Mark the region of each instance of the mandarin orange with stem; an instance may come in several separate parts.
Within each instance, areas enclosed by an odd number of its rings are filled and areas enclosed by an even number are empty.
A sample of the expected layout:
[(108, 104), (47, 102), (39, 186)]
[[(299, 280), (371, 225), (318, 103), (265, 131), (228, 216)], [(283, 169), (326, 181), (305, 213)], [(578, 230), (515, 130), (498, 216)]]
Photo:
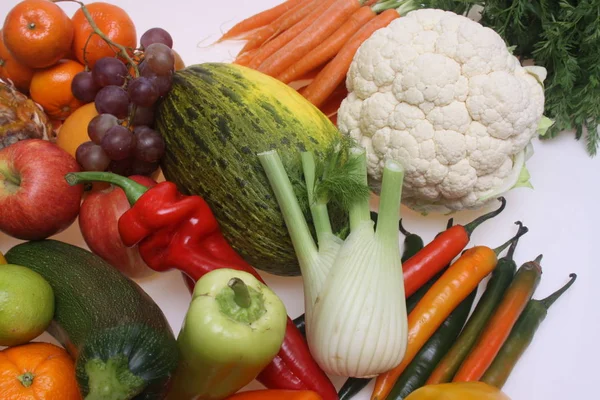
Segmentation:
[(18, 62), (30, 68), (43, 68), (51, 66), (67, 55), (72, 45), (74, 34), (73, 23), (61, 8), (50, 0), (24, 0), (11, 9), (6, 17), (2, 31), (4, 43), (9, 51)]
[(30, 87), (30, 97), (43, 108), (47, 115), (54, 119), (63, 120), (84, 104), (74, 97), (71, 88), (71, 83), (75, 75), (85, 69), (83, 65), (73, 60), (61, 60), (52, 67), (35, 72), (32, 79)]
[(2, 393), (2, 400), (17, 400), (32, 399), (55, 400), (81, 400), (81, 396), (76, 378), (74, 362), (65, 350), (55, 345), (48, 343), (37, 342), (8, 348), (0, 352), (0, 393)]
[(72, 18), (74, 29), (73, 52), (80, 63), (85, 64), (91, 69), (99, 59), (105, 57), (113, 57), (120, 51), (116, 47), (108, 44), (105, 39), (96, 33), (93, 26), (89, 22), (88, 17), (92, 19), (94, 24), (106, 38), (115, 43), (131, 50), (130, 55), (132, 55), (137, 43), (137, 34), (135, 26), (132, 20), (125, 10), (115, 5), (102, 2), (94, 2), (86, 5), (76, 11)]

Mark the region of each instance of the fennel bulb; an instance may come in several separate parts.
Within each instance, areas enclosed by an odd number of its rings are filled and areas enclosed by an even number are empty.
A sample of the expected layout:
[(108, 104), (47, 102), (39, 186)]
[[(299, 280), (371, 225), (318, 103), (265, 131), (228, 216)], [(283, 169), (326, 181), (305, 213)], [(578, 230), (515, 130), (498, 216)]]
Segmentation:
[[(401, 164), (391, 160), (385, 163), (377, 227), (375, 231), (370, 216), (368, 197), (359, 196), (349, 204), (350, 233), (344, 241), (332, 234), (327, 211), (327, 200), (315, 195), (315, 162), (312, 153), (302, 153), (302, 162), (310, 206), (318, 244), (314, 242), (308, 224), (304, 218), (291, 183), (276, 151), (269, 151), (258, 155), (275, 194), (288, 229), (301, 268), (304, 286), (307, 341), (314, 359), (326, 373), (333, 375), (367, 378), (388, 371), (400, 363), (405, 354), (407, 343), (407, 320), (398, 228), (401, 194), (404, 172)], [(366, 156), (364, 149), (353, 149), (349, 158), (355, 161), (354, 174), (366, 185), (367, 179)]]

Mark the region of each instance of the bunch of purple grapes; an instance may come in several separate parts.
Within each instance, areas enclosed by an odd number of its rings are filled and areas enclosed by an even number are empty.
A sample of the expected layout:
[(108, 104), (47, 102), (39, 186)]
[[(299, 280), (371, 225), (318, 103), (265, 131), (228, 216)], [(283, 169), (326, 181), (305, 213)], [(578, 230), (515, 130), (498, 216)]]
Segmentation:
[(150, 175), (158, 169), (160, 160), (165, 153), (165, 144), (161, 136), (153, 129), (155, 106), (160, 97), (166, 95), (171, 88), (175, 62), (172, 50), (173, 42), (169, 33), (160, 28), (152, 28), (142, 35), (140, 53), (142, 60), (138, 66), (139, 76), (132, 76), (127, 65), (117, 57), (106, 57), (99, 59), (90, 71), (81, 72), (74, 77), (72, 84), (72, 91), (75, 97), (85, 103), (94, 102), (98, 115), (91, 120), (88, 126), (89, 141), (80, 145), (76, 152), (76, 159), (84, 171), (109, 171), (122, 175)]

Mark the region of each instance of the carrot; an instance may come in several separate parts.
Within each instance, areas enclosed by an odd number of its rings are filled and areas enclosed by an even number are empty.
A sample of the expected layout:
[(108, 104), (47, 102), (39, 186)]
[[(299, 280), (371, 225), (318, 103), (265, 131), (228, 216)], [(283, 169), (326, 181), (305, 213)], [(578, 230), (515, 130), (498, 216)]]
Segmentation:
[(333, 4), (314, 19), (309, 26), (287, 43), (263, 61), (258, 67), (258, 71), (271, 76), (276, 76), (301, 59), (305, 56), (313, 49), (333, 34), (350, 16), (361, 8), (362, 1), (358, 0), (336, 0)]
[(247, 18), (237, 23), (224, 34), (220, 38), (217, 43), (226, 40), (237, 38), (254, 30), (267, 25), (274, 21), (283, 14), (303, 1), (304, 0), (288, 0), (283, 3)]
[(509, 335), (516, 322), (530, 300), (541, 279), (542, 270), (539, 263), (543, 257), (539, 256), (536, 260), (523, 264), (516, 273), (514, 278), (493, 315), (481, 333), (475, 345), (461, 365), (454, 378), (453, 382), (462, 382), (477, 381), (481, 378), (492, 363)]
[(345, 82), (342, 82), (334, 91), (330, 97), (323, 104), (320, 108), (321, 112), (327, 116), (331, 116), (337, 114), (339, 108), (342, 102), (346, 97), (348, 95), (348, 91), (346, 87)]
[(493, 250), (486, 246), (477, 246), (465, 251), (457, 261), (451, 265), (429, 290), (408, 316), (408, 343), (403, 360), (397, 367), (377, 377), (371, 400), (384, 400), (390, 393), (396, 381), (425, 344), (450, 314), (471, 292), (477, 288), (482, 279), (494, 270), (498, 260), (497, 255), (516, 239), (513, 238), (501, 246)]
[(352, 35), (366, 23), (370, 20), (374, 18), (376, 14), (371, 7), (363, 6), (358, 10), (341, 26), (329, 37), (303, 57), (283, 71), (280, 75), (275, 75), (277, 79), (285, 83), (292, 82), (308, 71), (325, 63), (332, 59), (340, 50)]
[(312, 10), (309, 14), (290, 28), (283, 32), (279, 35), (262, 46), (257, 54), (249, 65), (250, 68), (256, 69), (269, 57), (305, 30), (313, 21), (333, 4), (337, 0), (324, 0), (319, 2), (318, 6)]
[(334, 58), (330, 61), (316, 78), (307, 88), (304, 95), (311, 103), (318, 107), (326, 100), (337, 86), (344, 80), (352, 62), (354, 56), (361, 44), (366, 40), (377, 30), (386, 26), (392, 21), (400, 16), (395, 9), (388, 9), (371, 20), (367, 23), (353, 35)]
[(243, 52), (261, 47), (266, 42), (293, 26), (310, 14), (320, 3), (320, 0), (310, 0), (301, 2), (286, 12), (270, 24), (263, 27), (255, 31), (248, 39), (248, 41), (242, 49), (241, 52)]
[(245, 66), (249, 65), (248, 64), (256, 53), (257, 51), (255, 48), (254, 50), (250, 50), (243, 53), (238, 54), (234, 62), (234, 64)]

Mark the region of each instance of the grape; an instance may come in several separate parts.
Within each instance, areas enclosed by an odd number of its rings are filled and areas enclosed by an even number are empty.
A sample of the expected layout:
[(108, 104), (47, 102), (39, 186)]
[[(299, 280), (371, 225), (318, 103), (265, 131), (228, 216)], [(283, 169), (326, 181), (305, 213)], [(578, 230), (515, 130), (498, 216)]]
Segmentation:
[(105, 152), (102, 147), (90, 141), (81, 144), (76, 151), (76, 159), (85, 171), (105, 171), (109, 165), (111, 160)]
[(150, 45), (156, 43), (161, 43), (171, 48), (173, 47), (173, 40), (170, 34), (165, 30), (161, 28), (151, 28), (142, 35), (140, 41), (142, 48), (144, 49)]
[(126, 117), (128, 113), (129, 97), (126, 91), (118, 86), (110, 85), (101, 89), (95, 97), (95, 105), (99, 114), (106, 113), (111, 114), (121, 119)]
[(133, 162), (131, 168), (131, 175), (141, 175), (150, 176), (154, 172), (155, 172), (159, 165), (158, 162), (150, 163), (136, 159)]
[(83, 71), (76, 74), (73, 79), (71, 85), (71, 90), (75, 98), (85, 103), (89, 103), (93, 101), (97, 93), (100, 88), (95, 82), (92, 76), (92, 73), (88, 71)]
[(157, 75), (148, 65), (144, 60), (139, 66), (140, 75), (149, 78), (154, 84), (158, 90), (159, 96), (163, 96), (168, 93), (172, 86), (172, 79), (173, 71), (165, 75)]
[(162, 43), (155, 43), (148, 46), (145, 51), (145, 61), (150, 69), (158, 75), (166, 75), (174, 70), (174, 56), (170, 48)]
[[(154, 107), (147, 107), (135, 106), (135, 113), (132, 122), (132, 126), (142, 126), (140, 125), (152, 126), (154, 121)], [(130, 104), (130, 113), (132, 112), (133, 104)]]
[(108, 130), (114, 126), (119, 124), (118, 119), (114, 115), (108, 114), (99, 114), (90, 121), (88, 125), (88, 135), (93, 142), (99, 145), (101, 144), (103, 138)]
[(132, 175), (132, 159), (128, 158), (122, 160), (114, 160), (110, 162), (109, 169), (113, 173), (124, 176), (128, 176)]
[(129, 157), (135, 147), (135, 141), (136, 139), (131, 131), (127, 128), (117, 124), (108, 130), (102, 140), (101, 146), (109, 157), (113, 160), (122, 160)]
[(92, 75), (96, 84), (102, 87), (110, 85), (122, 86), (125, 82), (126, 77), (129, 75), (128, 70), (124, 63), (119, 59), (112, 57), (103, 57), (97, 61), (92, 70)]
[(134, 151), (134, 155), (136, 159), (149, 163), (153, 163), (159, 161), (165, 153), (165, 144), (163, 139), (157, 132), (146, 126), (139, 126), (134, 129), (134, 134), (136, 138), (136, 145)]
[(159, 96), (158, 89), (150, 78), (143, 77), (139, 77), (132, 80), (128, 85), (128, 93), (130, 98), (133, 103), (139, 106), (150, 107), (155, 103)]

